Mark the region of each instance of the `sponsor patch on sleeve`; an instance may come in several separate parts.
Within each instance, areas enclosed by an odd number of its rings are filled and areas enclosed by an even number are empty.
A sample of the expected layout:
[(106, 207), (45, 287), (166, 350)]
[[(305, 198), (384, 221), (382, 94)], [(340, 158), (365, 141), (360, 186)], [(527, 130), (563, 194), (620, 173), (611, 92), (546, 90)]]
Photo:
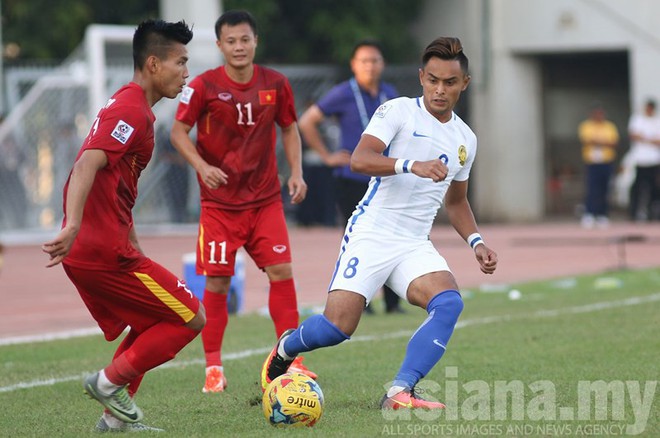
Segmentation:
[(180, 99), (180, 102), (185, 104), (189, 104), (192, 96), (193, 95), (195, 90), (191, 87), (185, 86), (182, 91)]
[(374, 114), (374, 116), (378, 117), (383, 118), (390, 109), (392, 107), (389, 103), (384, 103), (378, 107)]
[(127, 143), (134, 131), (134, 128), (130, 125), (122, 120), (120, 120), (115, 127), (111, 134), (111, 136), (123, 144)]

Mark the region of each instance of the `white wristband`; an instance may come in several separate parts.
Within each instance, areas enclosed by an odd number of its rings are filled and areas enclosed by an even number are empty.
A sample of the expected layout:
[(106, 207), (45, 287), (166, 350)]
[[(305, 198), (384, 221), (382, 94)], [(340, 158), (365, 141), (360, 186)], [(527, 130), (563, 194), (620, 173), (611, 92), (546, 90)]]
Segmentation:
[(479, 233), (474, 233), (470, 235), (469, 235), (467, 239), (467, 243), (471, 246), (472, 249), (476, 248), (476, 246), (480, 244), (485, 245), (483, 239)]
[(415, 161), (416, 160), (409, 160), (400, 158), (396, 160), (394, 167), (395, 174), (409, 173), (411, 172), (412, 166)]

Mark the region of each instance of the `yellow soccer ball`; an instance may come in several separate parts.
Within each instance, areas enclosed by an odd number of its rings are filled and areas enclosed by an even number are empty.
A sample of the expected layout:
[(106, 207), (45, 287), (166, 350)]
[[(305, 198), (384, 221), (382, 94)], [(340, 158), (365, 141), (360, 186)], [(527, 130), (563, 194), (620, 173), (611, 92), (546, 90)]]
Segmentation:
[(262, 402), (264, 415), (270, 424), (277, 427), (300, 427), (304, 426), (311, 427), (315, 425), (321, 417), (323, 412), (324, 397), (321, 388), (315, 380), (301, 373), (285, 373), (272, 381), (267, 387), (263, 395)]

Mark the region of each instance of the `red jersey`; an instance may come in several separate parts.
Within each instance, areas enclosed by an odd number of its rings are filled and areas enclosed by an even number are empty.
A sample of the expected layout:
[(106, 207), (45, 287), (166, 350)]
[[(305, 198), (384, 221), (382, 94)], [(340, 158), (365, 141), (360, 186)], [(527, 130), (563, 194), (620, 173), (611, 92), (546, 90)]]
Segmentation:
[[(137, 183), (142, 170), (146, 167), (152, 155), (154, 144), (154, 133), (153, 126), (155, 117), (141, 87), (134, 83), (129, 83), (116, 92), (99, 112), (87, 137), (84, 141), (77, 158), (86, 150), (99, 149), (104, 151), (109, 163), (97, 172), (91, 191), (86, 201), (81, 227), (70, 251), (63, 264), (90, 270), (132, 270), (147, 258), (138, 252), (129, 241), (129, 231), (133, 226), (132, 208), (137, 196)], [(66, 197), (69, 182), (64, 187), (64, 208), (66, 213)]]
[(214, 190), (208, 188), (198, 176), (202, 206), (238, 210), (258, 207), (282, 198), (278, 175), (275, 146), (276, 142), (275, 122), (281, 127), (287, 127), (297, 120), (293, 95), (289, 82), (285, 76), (273, 70), (254, 64), (254, 75), (248, 83), (243, 84), (233, 81), (226, 73), (224, 66), (204, 72), (193, 80), (183, 91), (175, 118), (189, 126), (197, 125), (197, 149), (202, 158), (210, 164), (223, 170), (228, 176), (228, 184)]

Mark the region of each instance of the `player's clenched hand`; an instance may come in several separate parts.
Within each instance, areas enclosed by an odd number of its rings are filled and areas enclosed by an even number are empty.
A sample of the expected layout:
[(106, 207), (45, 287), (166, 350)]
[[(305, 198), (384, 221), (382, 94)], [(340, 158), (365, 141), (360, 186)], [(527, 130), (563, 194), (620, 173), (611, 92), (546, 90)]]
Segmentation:
[(291, 204), (297, 204), (301, 202), (305, 199), (307, 192), (307, 185), (302, 177), (292, 175), (288, 181), (289, 194), (291, 198)]
[(491, 274), (495, 271), (498, 261), (497, 254), (492, 250), (485, 245), (481, 244), (475, 247), (475, 255), (478, 262), (479, 262), (481, 271), (486, 274)]
[(199, 172), (201, 178), (205, 185), (211, 189), (216, 189), (223, 185), (227, 184), (228, 180), (228, 175), (217, 167), (206, 164), (201, 168)]
[(446, 177), (448, 172), (448, 168), (444, 162), (439, 159), (427, 161), (415, 161), (412, 167), (411, 172), (420, 177), (425, 178), (431, 178), (434, 182), (438, 182), (443, 181)]
[(47, 242), (42, 245), (42, 251), (50, 255), (50, 259), (46, 266), (47, 267), (51, 267), (61, 263), (69, 252), (77, 234), (77, 231), (71, 227), (64, 227), (53, 240)]

